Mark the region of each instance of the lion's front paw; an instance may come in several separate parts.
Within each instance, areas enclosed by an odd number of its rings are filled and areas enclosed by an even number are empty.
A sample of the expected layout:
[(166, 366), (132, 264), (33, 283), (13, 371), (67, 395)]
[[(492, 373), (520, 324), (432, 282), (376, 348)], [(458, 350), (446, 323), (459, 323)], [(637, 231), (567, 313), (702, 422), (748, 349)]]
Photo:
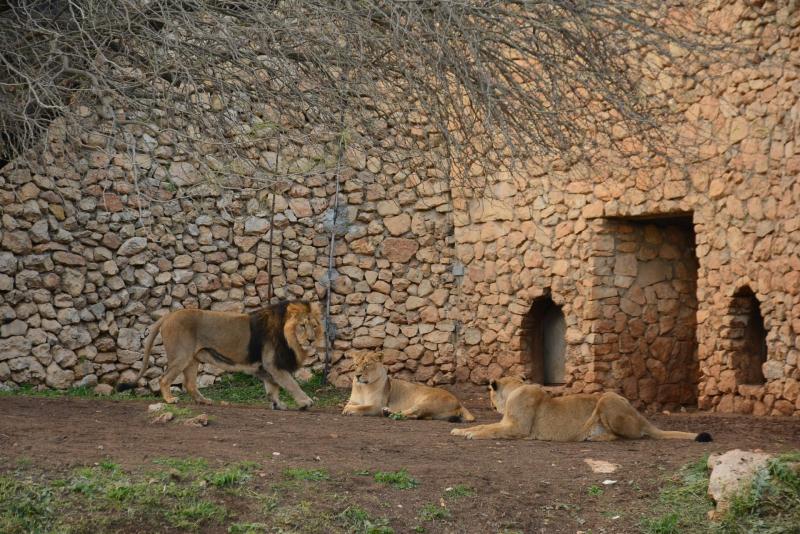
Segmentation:
[(451, 430), (451, 435), (456, 436), (462, 436), (466, 435), (466, 429), (460, 428), (455, 428)]
[(383, 407), (381, 411), (381, 412), (384, 417), (388, 417), (392, 415), (393, 413), (389, 407)]
[(272, 409), (275, 410), (286, 410), (287, 408), (286, 403), (285, 405), (282, 401), (278, 400), (279, 401), (272, 401)]
[(312, 406), (313, 406), (314, 403), (312, 399), (308, 398), (309, 399), (304, 399), (298, 402), (298, 409), (301, 410), (305, 410)]

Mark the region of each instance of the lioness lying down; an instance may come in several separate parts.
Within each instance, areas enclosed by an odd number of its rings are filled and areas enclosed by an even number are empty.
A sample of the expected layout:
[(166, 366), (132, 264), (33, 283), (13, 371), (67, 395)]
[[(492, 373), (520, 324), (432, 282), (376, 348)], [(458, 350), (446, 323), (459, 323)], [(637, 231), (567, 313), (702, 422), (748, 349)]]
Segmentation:
[(389, 377), (381, 361), (381, 353), (369, 353), (355, 357), (355, 368), (351, 396), (342, 413), (346, 415), (387, 415), (397, 414), (410, 419), (439, 419), (457, 422), (462, 420), (470, 422), (475, 420), (471, 413), (461, 405), (457, 398), (446, 390), (413, 383)]
[(636, 439), (646, 437), (661, 439), (687, 439), (703, 442), (712, 441), (711, 435), (705, 432), (698, 434), (686, 432), (660, 430), (649, 422), (621, 396), (612, 392), (597, 394), (580, 394), (552, 397), (541, 386), (524, 384), (519, 378), (507, 377), (490, 383), (490, 396), (493, 407), (504, 417), (499, 423), (452, 429), (451, 434), (472, 439), (532, 439), (554, 441), (607, 441), (621, 438)]

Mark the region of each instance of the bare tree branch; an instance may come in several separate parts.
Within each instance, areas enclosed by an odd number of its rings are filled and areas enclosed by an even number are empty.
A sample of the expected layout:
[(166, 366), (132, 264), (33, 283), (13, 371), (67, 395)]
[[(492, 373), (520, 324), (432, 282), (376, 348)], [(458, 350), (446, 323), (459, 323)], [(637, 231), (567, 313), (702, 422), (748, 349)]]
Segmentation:
[(76, 104), (103, 105), (118, 128), (135, 123), (174, 127), (179, 142), (194, 146), (202, 142), (214, 157), (229, 159), (246, 155), (258, 130), (286, 136), (288, 118), (301, 117), (314, 128), (307, 133), (309, 142), (318, 142), (341, 130), (340, 110), (353, 130), (370, 131), (377, 124), (405, 134), (418, 114), (431, 126), (428, 149), (438, 151), (452, 164), (451, 177), (461, 186), (472, 187), (468, 170), (475, 164), (487, 172), (515, 159), (561, 156), (598, 147), (598, 139), (614, 139), (609, 130), (620, 123), (644, 144), (660, 145), (664, 103), (642, 94), (636, 70), (629, 67), (630, 58), (651, 55), (669, 62), (671, 46), (700, 50), (696, 29), (668, 24), (667, 5), (659, 0), (332, 0), (115, 0), (23, 0), (7, 4), (0, 12), (0, 160), (7, 160), (36, 143), (55, 116), (64, 116), (79, 125)]

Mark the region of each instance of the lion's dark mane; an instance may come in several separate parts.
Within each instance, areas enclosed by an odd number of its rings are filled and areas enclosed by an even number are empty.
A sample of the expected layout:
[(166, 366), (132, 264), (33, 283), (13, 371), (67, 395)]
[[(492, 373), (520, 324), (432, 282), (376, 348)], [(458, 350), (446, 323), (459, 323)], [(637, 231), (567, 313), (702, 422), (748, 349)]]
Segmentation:
[(248, 345), (248, 362), (253, 363), (261, 362), (262, 354), (265, 344), (269, 344), (273, 347), (275, 352), (274, 359), (276, 368), (290, 372), (294, 372), (298, 367), (297, 355), (288, 344), (284, 332), (284, 327), (287, 317), (287, 307), (291, 304), (302, 304), (310, 308), (309, 303), (304, 300), (289, 301), (285, 300), (250, 313), (250, 337)]

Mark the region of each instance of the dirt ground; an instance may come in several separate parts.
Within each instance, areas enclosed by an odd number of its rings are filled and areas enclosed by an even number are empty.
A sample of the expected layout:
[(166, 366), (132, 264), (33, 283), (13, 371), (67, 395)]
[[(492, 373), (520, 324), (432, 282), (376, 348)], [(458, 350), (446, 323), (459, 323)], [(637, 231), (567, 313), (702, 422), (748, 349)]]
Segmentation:
[[(433, 421), (396, 421), (384, 418), (343, 417), (336, 408), (319, 408), (306, 412), (277, 412), (261, 406), (235, 406), (189, 407), (213, 416), (209, 427), (191, 428), (177, 424), (155, 425), (148, 422), (146, 400), (114, 401), (86, 399), (53, 399), (15, 396), (0, 398), (0, 472), (11, 472), (21, 460), (42, 470), (57, 472), (111, 458), (127, 469), (136, 469), (162, 457), (201, 457), (218, 462), (253, 461), (260, 463), (268, 481), (289, 467), (326, 469), (332, 476), (327, 489), (347, 496), (388, 518), (395, 532), (411, 532), (420, 509), (427, 503), (439, 504), (445, 488), (461, 484), (475, 488), (475, 496), (446, 503), (453, 516), (427, 527), (426, 532), (483, 533), (513, 531), (529, 533), (638, 532), (641, 518), (650, 512), (663, 480), (688, 462), (696, 461), (706, 453), (739, 448), (756, 448), (771, 452), (800, 449), (800, 419), (697, 414), (652, 415), (651, 420), (662, 428), (712, 432), (713, 443), (644, 440), (603, 443), (557, 443), (526, 441), (469, 441), (449, 435), (452, 423)], [(417, 489), (401, 491), (384, 486), (356, 473), (405, 469), (421, 483)], [(480, 422), (498, 421), (499, 415), (489, 410), (483, 390), (467, 388), (459, 392)], [(621, 466), (614, 474), (594, 474), (584, 459), (604, 460)], [(603, 480), (616, 480), (615, 484), (603, 485)], [(226, 530), (209, 527), (209, 532)]]

